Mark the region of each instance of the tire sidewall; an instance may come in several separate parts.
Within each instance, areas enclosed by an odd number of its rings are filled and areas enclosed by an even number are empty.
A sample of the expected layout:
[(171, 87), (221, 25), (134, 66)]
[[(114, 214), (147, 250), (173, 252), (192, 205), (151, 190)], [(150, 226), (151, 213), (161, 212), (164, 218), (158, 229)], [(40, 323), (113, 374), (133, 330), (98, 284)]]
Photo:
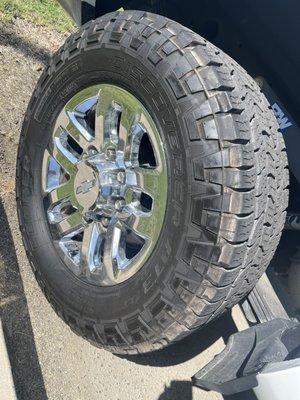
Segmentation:
[[(164, 80), (158, 76), (154, 67), (149, 63), (138, 59), (136, 53), (123, 52), (119, 49), (108, 49), (103, 47), (88, 50), (68, 59), (56, 70), (48, 69), (49, 79), (41, 83), (34, 96), (24, 127), (24, 139), (20, 153), (21, 171), (20, 190), (21, 206), (19, 211), (24, 233), (26, 245), (29, 250), (34, 269), (39, 271), (41, 278), (50, 288), (52, 296), (67, 306), (72, 314), (82, 315), (91, 320), (111, 321), (136, 313), (158, 296), (161, 288), (165, 287), (175, 271), (184, 237), (187, 217), (189, 184), (188, 177), (189, 163), (187, 155), (187, 133), (184, 125), (177, 115), (177, 102)], [(129, 280), (115, 287), (100, 287), (86, 283), (77, 278), (63, 263), (53, 244), (42, 201), (41, 172), (44, 151), (51, 137), (54, 124), (59, 113), (70, 98), (84, 88), (101, 83), (115, 84), (127, 90), (141, 101), (154, 120), (160, 133), (166, 156), (168, 176), (168, 198), (165, 219), (159, 240), (152, 254), (140, 271)]]

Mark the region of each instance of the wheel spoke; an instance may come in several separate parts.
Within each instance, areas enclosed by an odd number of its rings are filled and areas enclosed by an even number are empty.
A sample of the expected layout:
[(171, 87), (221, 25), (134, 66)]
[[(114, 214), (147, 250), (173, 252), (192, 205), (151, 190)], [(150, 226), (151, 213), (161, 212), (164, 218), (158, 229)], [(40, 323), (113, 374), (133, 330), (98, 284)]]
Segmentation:
[(76, 235), (81, 233), (83, 229), (79, 229), (81, 230), (71, 232), (71, 233), (66, 235), (58, 240), (55, 240), (54, 243), (57, 248), (61, 249), (65, 257), (66, 263), (70, 266), (72, 270), (77, 276), (81, 275), (80, 260), (80, 254), (81, 242), (76, 237)]
[(132, 166), (138, 166), (139, 164), (139, 152), (140, 148), (141, 140), (146, 131), (145, 130), (143, 126), (141, 124), (137, 123), (138, 124), (133, 125), (130, 131), (130, 133), (127, 140), (127, 145), (125, 148), (125, 153), (124, 157), (126, 161), (127, 160), (130, 161)]
[(93, 137), (86, 127), (85, 127), (83, 123), (80, 123), (80, 120), (83, 120), (83, 116), (81, 113), (77, 112), (67, 112), (70, 122), (66, 127), (67, 132), (68, 132), (84, 151), (92, 140), (94, 138)]
[(76, 173), (76, 167), (75, 167), (79, 160), (67, 147), (66, 144), (67, 137), (67, 133), (59, 128), (58, 129), (53, 139), (53, 141), (50, 145), (50, 152), (55, 160), (62, 166), (64, 170), (71, 175)]
[(73, 138), (80, 147), (85, 150), (93, 138), (90, 131), (88, 129), (84, 119), (85, 114), (78, 111), (70, 110), (69, 111), (66, 107), (59, 115), (56, 121), (55, 127), (55, 131), (61, 130), (64, 131)]
[[(135, 174), (129, 175), (131, 187), (134, 195), (131, 194), (131, 204), (128, 208), (128, 212), (130, 216), (126, 221), (126, 225), (132, 229), (136, 234), (146, 239), (157, 240), (158, 234), (157, 226), (161, 225), (164, 216), (166, 196), (166, 180), (164, 175), (159, 168), (140, 168), (133, 168)], [(147, 206), (142, 204), (141, 198), (143, 193), (148, 195), (150, 197)]]
[(95, 124), (95, 147), (104, 151), (108, 148), (112, 148), (116, 149), (119, 139), (119, 127), (120, 115), (122, 110), (121, 105), (114, 101), (115, 96), (111, 91), (109, 85), (100, 89), (99, 93), (99, 97), (96, 109)]
[(122, 226), (119, 220), (112, 220), (107, 229), (105, 239), (103, 258), (102, 275), (102, 279), (103, 283), (108, 284), (116, 283), (118, 278), (119, 269), (121, 260), (121, 252), (120, 247), (122, 230)]
[(50, 191), (47, 195), (48, 198), (51, 204), (58, 202), (71, 197), (73, 194), (73, 184), (72, 180), (69, 180), (69, 181), (62, 185)]
[(65, 175), (61, 166), (54, 158), (50, 155), (48, 150), (45, 150), (42, 168), (42, 177), (43, 193), (47, 193), (51, 191), (61, 185), (62, 181), (62, 178), (65, 178)]
[(134, 169), (136, 176), (136, 185), (142, 192), (146, 193), (152, 197), (152, 198), (157, 197), (158, 194), (165, 191), (166, 189), (164, 185), (164, 179), (163, 175), (159, 169), (160, 168), (143, 168), (139, 167)]
[(101, 226), (98, 222), (94, 222), (86, 226), (84, 230), (81, 251), (81, 261), (82, 273), (88, 275), (97, 271), (101, 267), (100, 250), (100, 246), (102, 238)]
[(155, 229), (156, 220), (155, 215), (154, 213), (145, 213), (139, 212), (131, 215), (125, 222), (128, 227), (133, 230), (136, 234), (144, 239), (150, 239), (152, 234)]
[(56, 224), (59, 233), (61, 237), (66, 235), (73, 231), (78, 230), (83, 224), (81, 213), (79, 211), (75, 211), (75, 212), (68, 216), (60, 222)]
[(97, 85), (83, 90), (73, 97), (66, 105), (58, 117), (56, 124), (56, 128), (61, 127), (67, 131), (83, 150), (86, 150), (94, 138), (94, 126), (93, 128), (95, 111), (98, 101), (99, 85)]
[(136, 108), (124, 99), (124, 104), (122, 108), (121, 118), (120, 121), (119, 134), (118, 151), (122, 152), (125, 159), (129, 161), (131, 153), (133, 146), (131, 145), (138, 143), (133, 143), (134, 138), (137, 142), (137, 136), (139, 133), (141, 138), (142, 134), (140, 134), (141, 128), (138, 123), (140, 119), (140, 110)]

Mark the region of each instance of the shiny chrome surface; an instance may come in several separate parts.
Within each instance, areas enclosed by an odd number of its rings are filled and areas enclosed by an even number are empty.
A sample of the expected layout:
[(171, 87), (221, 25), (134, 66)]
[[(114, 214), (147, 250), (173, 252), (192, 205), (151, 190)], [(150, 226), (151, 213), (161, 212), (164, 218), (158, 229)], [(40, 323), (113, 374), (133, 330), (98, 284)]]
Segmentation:
[(160, 136), (153, 120), (141, 103), (130, 93), (116, 86), (105, 84), (101, 84), (84, 89), (73, 97), (66, 105), (57, 118), (52, 137), (44, 156), (42, 174), (45, 210), (55, 245), (67, 266), (83, 280), (102, 286), (112, 286), (125, 281), (135, 274), (144, 264), (152, 252), (159, 237), (165, 214), (167, 195), (167, 180), (166, 161)]

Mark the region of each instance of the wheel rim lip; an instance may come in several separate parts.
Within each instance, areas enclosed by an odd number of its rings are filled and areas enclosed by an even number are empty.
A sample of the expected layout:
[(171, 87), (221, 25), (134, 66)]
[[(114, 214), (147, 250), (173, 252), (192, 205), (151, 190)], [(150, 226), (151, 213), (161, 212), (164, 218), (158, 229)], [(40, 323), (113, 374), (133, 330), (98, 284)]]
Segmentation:
[[(136, 274), (145, 264), (153, 252), (159, 239), (163, 225), (165, 217), (167, 202), (167, 185), (168, 179), (166, 159), (162, 139), (157, 125), (146, 108), (136, 96), (119, 86), (105, 83), (102, 83), (97, 85), (93, 85), (86, 88), (77, 93), (67, 102), (57, 118), (49, 141), (53, 141), (58, 119), (63, 111), (73, 107), (77, 107), (81, 99), (86, 100), (86, 94), (90, 88), (94, 94), (97, 90), (99, 94), (104, 88), (115, 90), (136, 103), (138, 109), (142, 110), (143, 114), (146, 118), (148, 128), (147, 133), (150, 139), (157, 163), (157, 167), (161, 169), (163, 177), (161, 181), (165, 184), (160, 186), (159, 200), (160, 216), (159, 220), (156, 220), (156, 228), (152, 230), (153, 235), (147, 246), (144, 245), (140, 251), (123, 265), (121, 274), (113, 283), (102, 279), (101, 282), (95, 275), (87, 277), (82, 275), (80, 271), (80, 260), (78, 265), (68, 256), (62, 246), (62, 240), (57, 241), (52, 237), (56, 248), (64, 263), (75, 275), (85, 282), (99, 286), (114, 286), (126, 281)], [(46, 188), (45, 181), (45, 171), (47, 171), (47, 160), (49, 153), (47, 148), (44, 154), (43, 164), (42, 179), (43, 195), (49, 193), (49, 188)], [(48, 210), (45, 210), (50, 228), (50, 233), (53, 224), (49, 220)], [(157, 207), (158, 200), (153, 198), (153, 208)], [(120, 99), (116, 99), (117, 103)]]

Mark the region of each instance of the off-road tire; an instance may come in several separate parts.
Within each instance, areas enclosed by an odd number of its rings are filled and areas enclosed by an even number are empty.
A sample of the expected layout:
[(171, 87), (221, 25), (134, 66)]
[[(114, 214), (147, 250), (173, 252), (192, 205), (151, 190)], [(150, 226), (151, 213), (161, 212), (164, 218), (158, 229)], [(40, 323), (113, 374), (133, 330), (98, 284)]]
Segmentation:
[[(285, 211), (288, 199), (288, 179), (287, 160), (283, 140), (269, 105), (254, 80), (226, 54), (204, 39), (183, 26), (164, 17), (141, 11), (126, 11), (108, 14), (88, 23), (69, 37), (62, 48), (55, 54), (41, 76), (26, 113), (18, 154), (17, 179), (17, 200), (20, 225), (27, 253), (37, 280), (49, 301), (57, 312), (75, 332), (97, 345), (116, 353), (130, 353), (145, 352), (161, 348), (184, 337), (196, 329), (205, 325), (238, 302), (251, 290), (268, 265), (278, 244), (285, 219)], [(130, 91), (141, 100), (160, 127), (168, 165), (168, 202), (164, 224), (159, 242), (149, 260), (139, 272), (128, 281), (114, 288), (97, 288), (81, 283), (73, 277), (55, 253), (41, 201), (40, 174), (42, 158), (56, 115), (69, 98), (86, 84), (111, 80)]]

